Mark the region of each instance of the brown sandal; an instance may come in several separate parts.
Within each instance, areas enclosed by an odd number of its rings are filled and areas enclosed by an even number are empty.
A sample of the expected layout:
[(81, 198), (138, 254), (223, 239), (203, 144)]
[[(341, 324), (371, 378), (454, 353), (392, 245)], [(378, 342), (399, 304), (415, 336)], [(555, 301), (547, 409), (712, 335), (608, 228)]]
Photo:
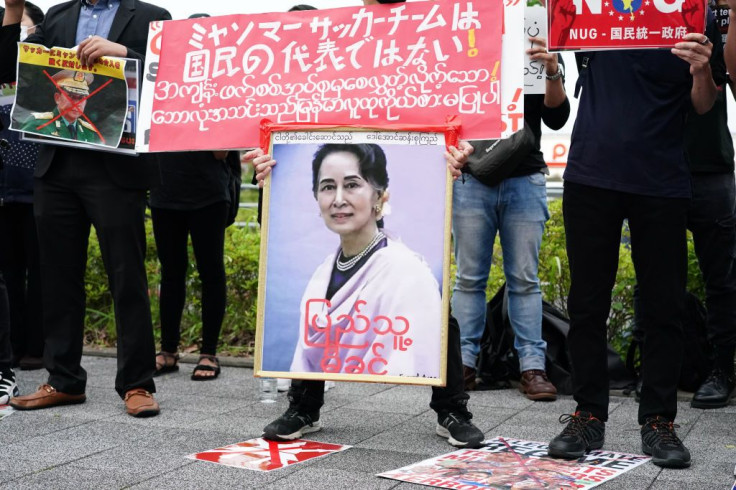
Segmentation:
[[(192, 372), (191, 379), (197, 381), (203, 381), (216, 379), (220, 375), (221, 370), (218, 358), (216, 356), (207, 354), (201, 354), (197, 364)], [(215, 366), (205, 364), (201, 364), (203, 359), (209, 360), (215, 363)], [(196, 374), (199, 372), (203, 372), (203, 371), (215, 373), (212, 375), (208, 375)]]
[[(177, 353), (172, 354), (172, 353), (161, 351), (156, 354), (156, 359), (160, 356), (164, 358), (163, 363), (160, 363), (157, 359), (156, 364), (155, 371), (153, 375), (155, 377), (168, 373), (178, 371), (179, 369), (178, 363), (179, 359), (179, 354)], [(169, 361), (174, 361), (170, 364)]]

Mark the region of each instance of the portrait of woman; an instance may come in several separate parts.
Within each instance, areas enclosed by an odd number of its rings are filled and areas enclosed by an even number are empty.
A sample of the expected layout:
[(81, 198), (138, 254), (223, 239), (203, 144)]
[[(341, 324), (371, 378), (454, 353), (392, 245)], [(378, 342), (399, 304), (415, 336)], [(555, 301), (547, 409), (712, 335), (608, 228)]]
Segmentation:
[(269, 209), (264, 218), (267, 225), (262, 344), (262, 370), (298, 378), (300, 373), (317, 373), (440, 379), (444, 327), (442, 288), (446, 251), (445, 232), (447, 211), (443, 146), (377, 145), (362, 136), (353, 136), (352, 141), (321, 144), (273, 144), (273, 181), (268, 193)]
[(319, 148), (312, 161), (312, 190), (325, 226), (339, 237), (339, 245), (314, 272), (303, 295), (300, 311), (300, 334), (290, 371), (307, 372), (345, 372), (359, 374), (438, 377), (439, 335), (442, 306), (439, 285), (424, 260), (384, 229), (383, 216), (389, 200), (389, 180), (385, 153), (377, 144), (325, 144)]

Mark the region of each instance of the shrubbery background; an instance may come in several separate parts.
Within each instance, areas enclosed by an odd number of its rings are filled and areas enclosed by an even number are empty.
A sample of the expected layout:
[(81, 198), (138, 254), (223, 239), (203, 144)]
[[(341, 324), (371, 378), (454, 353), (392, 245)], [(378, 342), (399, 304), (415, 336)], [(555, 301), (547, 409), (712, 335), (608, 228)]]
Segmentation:
[[(252, 354), (256, 319), (260, 233), (257, 228), (232, 226), (226, 230), (225, 255), (228, 296), (228, 303), (220, 340), (220, 352), (242, 355)], [(86, 280), (87, 308), (85, 339), (87, 345), (102, 346), (115, 346), (116, 336), (112, 303), (96, 237), (93, 231), (90, 239), (89, 256)], [(544, 298), (567, 314), (567, 292), (569, 288), (569, 275), (560, 200), (550, 202), (551, 218), (547, 224), (540, 257), (540, 276)], [(608, 335), (610, 341), (619, 352), (624, 353), (629, 343), (633, 316), (632, 293), (635, 281), (626, 230), (624, 230), (617, 278), (613, 293)], [(199, 279), (192, 259), (189, 269), (186, 306), (182, 319), (182, 351), (187, 352), (197, 350), (201, 331), (200, 305), (201, 300)], [(157, 342), (160, 337), (158, 291), (160, 273), (150, 221), (147, 220), (147, 267), (153, 321)], [(704, 295), (704, 289), (691, 241), (689, 245), (689, 289), (702, 299)], [(496, 243), (493, 266), (487, 291), (489, 299), (504, 282), (500, 246)], [(454, 278), (454, 265), (451, 273)]]

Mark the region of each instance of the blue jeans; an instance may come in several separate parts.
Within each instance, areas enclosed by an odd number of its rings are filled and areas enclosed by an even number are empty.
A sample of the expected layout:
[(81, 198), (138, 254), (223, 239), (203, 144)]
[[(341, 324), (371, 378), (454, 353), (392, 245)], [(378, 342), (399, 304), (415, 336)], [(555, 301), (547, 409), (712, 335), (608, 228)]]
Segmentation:
[(520, 370), (545, 369), (546, 343), (541, 336), (542, 301), (538, 275), (539, 251), (545, 223), (549, 218), (546, 200), (546, 178), (541, 172), (530, 175), (506, 179), (497, 186), (488, 187), (467, 174), (453, 184), (453, 231), (457, 274), (452, 300), (452, 310), (460, 325), (463, 365), (475, 368), (480, 346), (480, 341), (485, 327), (486, 307), (486, 288), (493, 256), (493, 246), (497, 231), (501, 242), (504, 274), (507, 284), (509, 319), (515, 334), (515, 345), (520, 361)]

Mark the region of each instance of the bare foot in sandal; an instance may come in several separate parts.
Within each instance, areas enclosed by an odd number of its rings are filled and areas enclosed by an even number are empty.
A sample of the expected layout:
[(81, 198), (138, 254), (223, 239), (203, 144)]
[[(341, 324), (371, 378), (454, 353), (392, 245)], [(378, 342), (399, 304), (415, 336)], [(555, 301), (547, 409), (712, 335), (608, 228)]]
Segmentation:
[(220, 373), (220, 368), (219, 361), (215, 355), (201, 354), (197, 364), (193, 371), (191, 378), (192, 380), (201, 381), (214, 379), (218, 377)]
[(167, 373), (178, 371), (179, 367), (178, 365), (179, 357), (179, 353), (172, 353), (161, 351), (156, 354), (156, 364), (155, 371), (153, 376), (156, 377), (161, 375)]

